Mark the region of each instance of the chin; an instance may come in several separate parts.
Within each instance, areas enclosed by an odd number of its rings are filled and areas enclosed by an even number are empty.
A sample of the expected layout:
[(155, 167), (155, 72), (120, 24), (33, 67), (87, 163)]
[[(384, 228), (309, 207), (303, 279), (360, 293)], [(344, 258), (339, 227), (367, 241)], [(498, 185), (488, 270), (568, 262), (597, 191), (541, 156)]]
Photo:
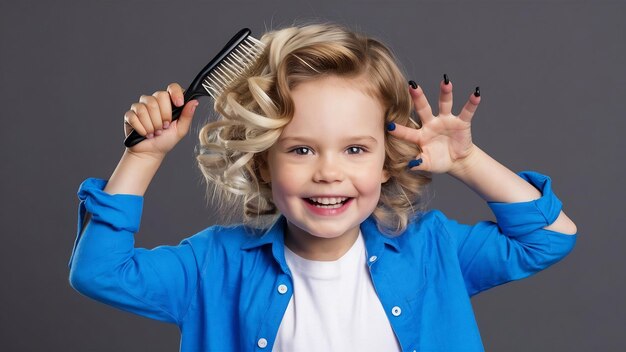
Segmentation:
[(292, 222), (298, 229), (306, 233), (311, 236), (319, 238), (330, 239), (336, 238), (340, 237), (349, 232), (356, 227), (358, 232), (358, 224), (354, 226), (345, 227), (330, 223), (326, 224), (321, 223), (310, 226), (301, 226), (298, 224)]

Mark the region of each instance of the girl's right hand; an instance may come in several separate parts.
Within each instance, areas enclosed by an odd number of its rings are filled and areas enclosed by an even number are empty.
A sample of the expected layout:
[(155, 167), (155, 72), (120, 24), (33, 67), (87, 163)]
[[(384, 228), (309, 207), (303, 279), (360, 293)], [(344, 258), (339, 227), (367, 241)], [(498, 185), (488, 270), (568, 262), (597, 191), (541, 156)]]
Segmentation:
[(195, 109), (199, 104), (197, 100), (187, 102), (179, 118), (172, 122), (172, 104), (177, 107), (183, 105), (184, 97), (182, 87), (176, 83), (172, 83), (167, 87), (167, 91), (158, 91), (150, 96), (142, 95), (137, 103), (132, 104), (131, 109), (124, 114), (124, 128), (125, 136), (129, 135), (133, 130), (147, 138), (139, 143), (126, 150), (133, 154), (161, 159), (188, 133)]

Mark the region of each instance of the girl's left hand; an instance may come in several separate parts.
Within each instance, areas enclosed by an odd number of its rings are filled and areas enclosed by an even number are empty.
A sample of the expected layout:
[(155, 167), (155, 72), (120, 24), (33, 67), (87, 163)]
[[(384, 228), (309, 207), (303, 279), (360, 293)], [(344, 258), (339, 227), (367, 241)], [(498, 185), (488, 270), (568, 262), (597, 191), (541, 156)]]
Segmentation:
[(452, 88), (452, 83), (443, 81), (440, 83), (439, 114), (434, 116), (431, 108), (420, 86), (414, 89), (409, 85), (409, 90), (414, 102), (416, 111), (421, 121), (422, 126), (418, 129), (392, 124), (388, 126), (389, 133), (393, 136), (417, 144), (423, 152), (409, 163), (409, 167), (416, 170), (421, 170), (436, 173), (454, 172), (463, 169), (468, 158), (475, 149), (471, 136), (471, 121), (480, 101), (480, 96), (478, 86), (476, 92), (470, 95), (469, 99), (458, 116), (453, 115), (451, 111), (453, 103)]

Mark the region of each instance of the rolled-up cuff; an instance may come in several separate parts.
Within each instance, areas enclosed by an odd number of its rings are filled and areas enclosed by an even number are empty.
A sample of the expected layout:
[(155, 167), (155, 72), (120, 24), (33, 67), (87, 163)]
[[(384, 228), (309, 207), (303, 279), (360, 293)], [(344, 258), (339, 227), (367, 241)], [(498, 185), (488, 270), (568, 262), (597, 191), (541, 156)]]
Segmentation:
[(123, 194), (118, 194), (112, 195), (103, 191), (108, 181), (94, 178), (88, 178), (79, 186), (78, 197), (85, 207), (87, 212), (92, 214), (92, 220), (107, 224), (112, 228), (119, 231), (124, 230), (135, 233), (139, 230), (141, 216), (143, 204), (143, 197), (135, 195)]
[(547, 226), (553, 223), (559, 215), (562, 208), (562, 203), (552, 191), (551, 180), (548, 176), (532, 171), (525, 171), (517, 174), (522, 178), (539, 190), (543, 194), (540, 198), (532, 201), (512, 203), (488, 202), (489, 207), (491, 208), (496, 218), (498, 225), (502, 232), (510, 236), (523, 235)]
[(81, 183), (77, 194), (80, 201), (78, 212), (77, 234), (71, 256), (68, 264), (70, 267), (77, 247), (83, 232), (84, 221), (87, 212), (91, 213), (91, 221), (99, 222), (108, 226), (117, 231), (125, 231), (136, 233), (139, 229), (143, 205), (143, 196), (124, 194), (118, 194), (112, 195), (103, 191), (108, 181), (101, 179), (93, 178), (89, 178)]

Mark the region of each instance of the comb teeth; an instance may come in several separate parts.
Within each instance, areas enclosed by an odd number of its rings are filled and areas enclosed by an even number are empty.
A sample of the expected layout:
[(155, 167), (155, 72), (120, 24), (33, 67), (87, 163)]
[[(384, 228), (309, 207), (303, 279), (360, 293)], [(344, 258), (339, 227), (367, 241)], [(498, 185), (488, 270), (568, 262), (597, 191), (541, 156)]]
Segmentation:
[(202, 83), (203, 88), (207, 91), (214, 100), (224, 91), (226, 87), (252, 66), (263, 52), (265, 46), (262, 42), (251, 36), (249, 36), (233, 49), (205, 78)]

